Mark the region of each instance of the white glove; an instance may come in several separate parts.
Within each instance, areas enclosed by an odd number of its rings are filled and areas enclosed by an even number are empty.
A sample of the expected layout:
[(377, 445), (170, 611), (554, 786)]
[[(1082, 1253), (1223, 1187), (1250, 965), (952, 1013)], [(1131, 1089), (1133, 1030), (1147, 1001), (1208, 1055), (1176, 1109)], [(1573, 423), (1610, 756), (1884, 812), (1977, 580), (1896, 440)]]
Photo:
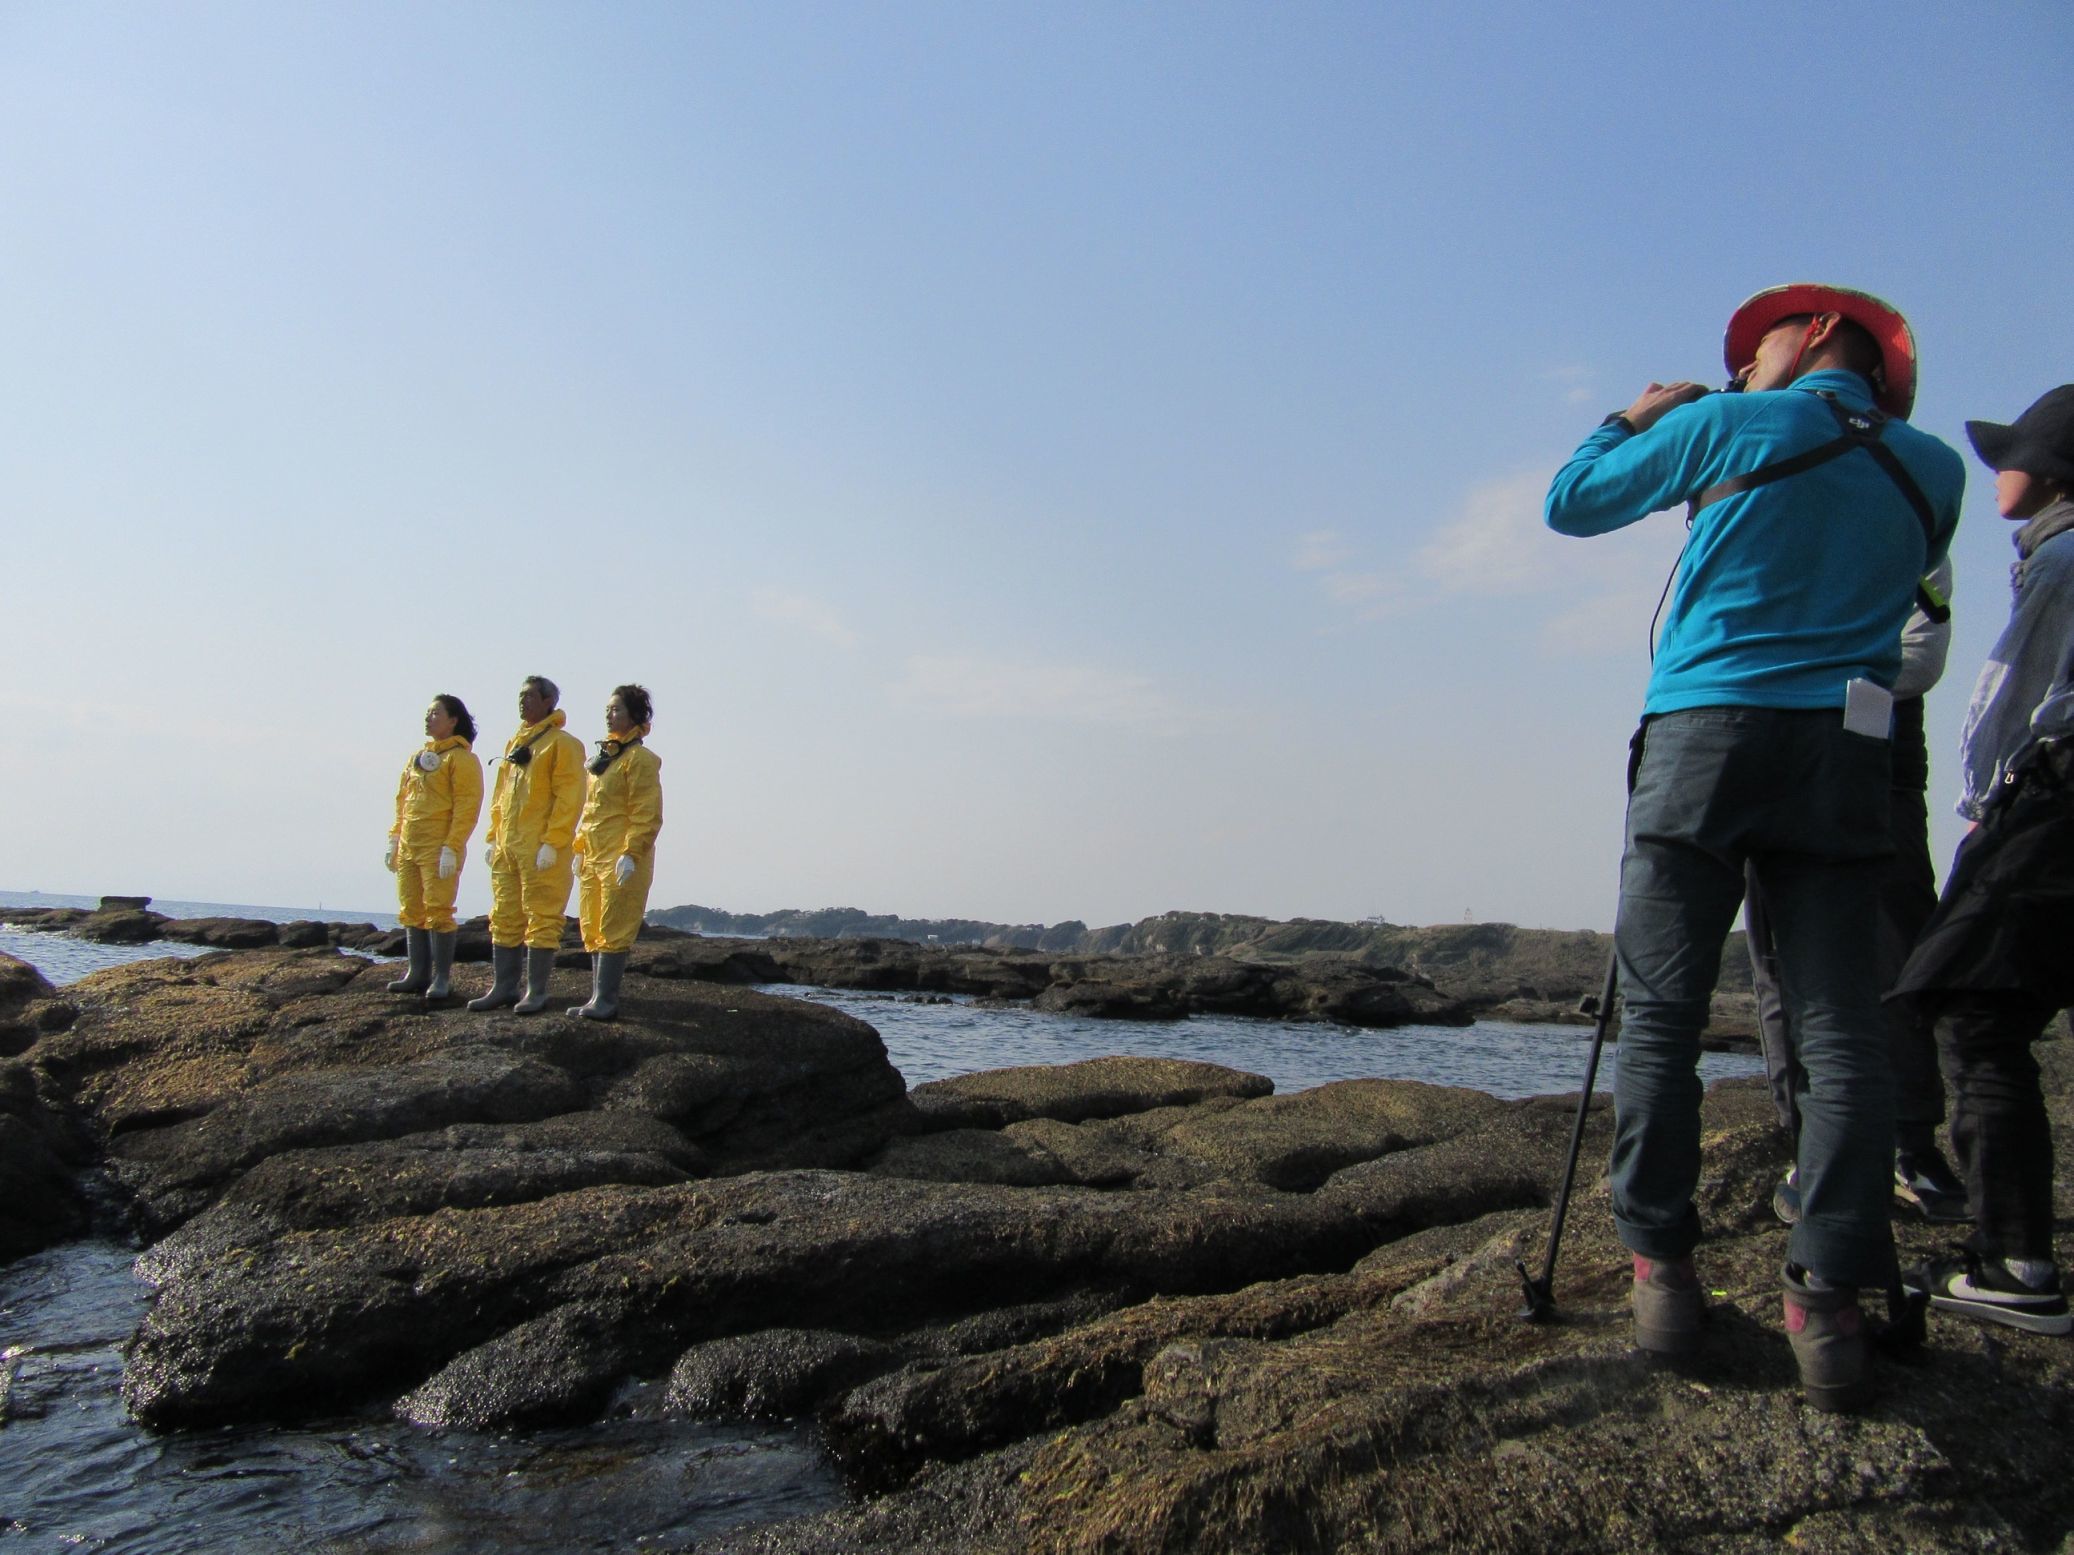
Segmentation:
[(390, 872), (396, 872), (398, 859), (398, 842), (391, 838), (384, 856), (384, 867)]
[(495, 869), (497, 861), (497, 846), (493, 843), (486, 845), (484, 854), (486, 866)]
[(461, 863), (458, 856), (452, 848), (443, 846), (440, 852), (437, 870), (438, 877), (443, 880), (453, 878), (458, 872)]
[(615, 869), (616, 880), (618, 884), (624, 885), (634, 874), (636, 870), (636, 863), (630, 855), (623, 855), (618, 859)]
[(550, 869), (556, 864), (558, 855), (553, 846), (543, 843), (536, 854), (535, 865), (536, 871), (544, 871)]

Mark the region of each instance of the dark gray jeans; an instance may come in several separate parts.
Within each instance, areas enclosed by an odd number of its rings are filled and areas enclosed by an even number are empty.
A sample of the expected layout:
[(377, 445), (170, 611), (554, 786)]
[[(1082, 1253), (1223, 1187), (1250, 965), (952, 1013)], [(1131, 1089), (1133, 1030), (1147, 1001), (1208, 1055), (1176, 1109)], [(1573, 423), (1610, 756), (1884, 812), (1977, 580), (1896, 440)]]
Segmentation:
[[(1916, 698), (1895, 703), (1887, 815), (1893, 850), (1881, 877), (1877, 963), (1883, 987), (1892, 986), (1939, 899), (1929, 850), (1926, 793), (1928, 769), (1923, 700)], [(1799, 1098), (1806, 1084), (1779, 980), (1775, 945), (1762, 891), (1751, 871), (1746, 871), (1745, 924), (1760, 1035), (1776, 1112), (1789, 1141), (1800, 1135)], [(1931, 1020), (1904, 1002), (1886, 1005), (1890, 1057), (1896, 1080), (1896, 1151), (1902, 1154), (1931, 1151), (1947, 1105)]]
[(1645, 724), (1630, 802), (1616, 943), (1623, 1014), (1614, 1087), (1616, 1112), (1611, 1178), (1612, 1209), (1624, 1244), (1645, 1257), (1676, 1260), (1690, 1254), (1701, 1233), (1692, 1197), (1698, 1181), (1701, 1089), (1696, 1064), (1723, 943), (1743, 898), (1746, 863), (1759, 881), (1771, 912), (1781, 978), (1805, 1073), (1797, 1164), (1804, 1213), (1789, 1242), (1790, 1260), (1839, 1285), (1886, 1287), (1895, 1267), (1889, 1224), (1894, 1091), (1876, 964), (1877, 893), (1888, 852), (1886, 742), (1844, 732), (1839, 711), (1717, 707), (1667, 714)]

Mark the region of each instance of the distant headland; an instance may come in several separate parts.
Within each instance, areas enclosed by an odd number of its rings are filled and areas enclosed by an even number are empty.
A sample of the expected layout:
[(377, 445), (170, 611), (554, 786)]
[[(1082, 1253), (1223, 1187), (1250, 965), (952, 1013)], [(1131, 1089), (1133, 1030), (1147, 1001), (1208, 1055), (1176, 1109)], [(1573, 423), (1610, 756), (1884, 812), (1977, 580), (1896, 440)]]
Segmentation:
[[(1400, 970), (1426, 981), (1480, 1017), (1555, 1022), (1581, 1017), (1580, 1003), (1597, 993), (1604, 978), (1611, 937), (1598, 931), (1531, 929), (1500, 922), (1407, 926), (1376, 919), (1353, 921), (1301, 918), (1287, 920), (1203, 911), (1171, 911), (1129, 923), (1091, 929), (1079, 919), (1052, 924), (1006, 924), (959, 918), (909, 918), (844, 907), (739, 914), (696, 904), (650, 910), (647, 922), (707, 936), (783, 939), (894, 940), (926, 945), (969, 946), (998, 952), (1031, 951), (1057, 956), (1195, 957), (1280, 966), (1319, 961)], [(1726, 941), (1713, 1013), (1713, 1035), (1747, 1040), (1754, 1035), (1754, 1007), (1744, 938), (1739, 930)]]
[[(1180, 911), (1093, 930), (1080, 922), (1011, 925), (966, 919), (915, 919), (843, 907), (741, 915), (695, 904), (649, 911), (635, 953), (637, 969), (666, 978), (967, 995), (1098, 1017), (1165, 1020), (1196, 1014), (1233, 1014), (1374, 1026), (1468, 1023), (1473, 1020), (1552, 1023), (1589, 1022), (1611, 950), (1610, 936), (1595, 931), (1532, 929), (1496, 922), (1421, 926)], [(374, 925), (223, 917), (182, 919), (151, 911), (149, 896), (107, 896), (94, 908), (0, 906), (0, 923), (135, 946), (165, 940), (224, 950), (325, 946), (377, 955), (399, 955), (403, 931)], [(1755, 1040), (1755, 1012), (1743, 935), (1730, 935), (1710, 1013), (1708, 1045), (1740, 1045)], [(487, 920), (464, 922), (456, 960), (466, 963), (489, 960)], [(573, 919), (565, 932), (564, 965), (584, 963)]]

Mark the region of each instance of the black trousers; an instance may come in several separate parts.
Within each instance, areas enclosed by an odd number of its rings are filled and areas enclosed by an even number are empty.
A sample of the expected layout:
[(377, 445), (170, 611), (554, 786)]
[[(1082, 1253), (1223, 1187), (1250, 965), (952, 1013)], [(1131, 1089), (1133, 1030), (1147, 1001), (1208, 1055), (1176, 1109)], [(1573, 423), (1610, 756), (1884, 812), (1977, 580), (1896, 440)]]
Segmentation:
[(2058, 741), (2037, 749), (1960, 848), (1942, 897), (1902, 973), (1894, 996), (1934, 1016), (1941, 1063), (1955, 1094), (1952, 1134), (1968, 1185), (1976, 1251), (2006, 1257), (2051, 1258), (2054, 1153), (2032, 1044), (2074, 996), (2074, 742)]
[(2057, 1002), (2018, 993), (1970, 990), (1932, 996), (1940, 1057), (1955, 1098), (1951, 1132), (1975, 1227), (1968, 1244), (1984, 1255), (2052, 1259), (2054, 1154), (2039, 1070), (2031, 1046), (2057, 1012)]

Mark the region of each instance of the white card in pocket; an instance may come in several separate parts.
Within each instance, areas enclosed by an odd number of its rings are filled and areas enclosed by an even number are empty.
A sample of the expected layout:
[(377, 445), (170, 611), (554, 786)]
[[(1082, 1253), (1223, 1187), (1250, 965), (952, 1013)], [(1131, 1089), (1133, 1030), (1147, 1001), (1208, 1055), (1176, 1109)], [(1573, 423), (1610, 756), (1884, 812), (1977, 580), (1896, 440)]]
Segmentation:
[(1847, 682), (1843, 724), (1847, 732), (1884, 740), (1891, 737), (1893, 698), (1891, 692), (1873, 682), (1860, 678)]

